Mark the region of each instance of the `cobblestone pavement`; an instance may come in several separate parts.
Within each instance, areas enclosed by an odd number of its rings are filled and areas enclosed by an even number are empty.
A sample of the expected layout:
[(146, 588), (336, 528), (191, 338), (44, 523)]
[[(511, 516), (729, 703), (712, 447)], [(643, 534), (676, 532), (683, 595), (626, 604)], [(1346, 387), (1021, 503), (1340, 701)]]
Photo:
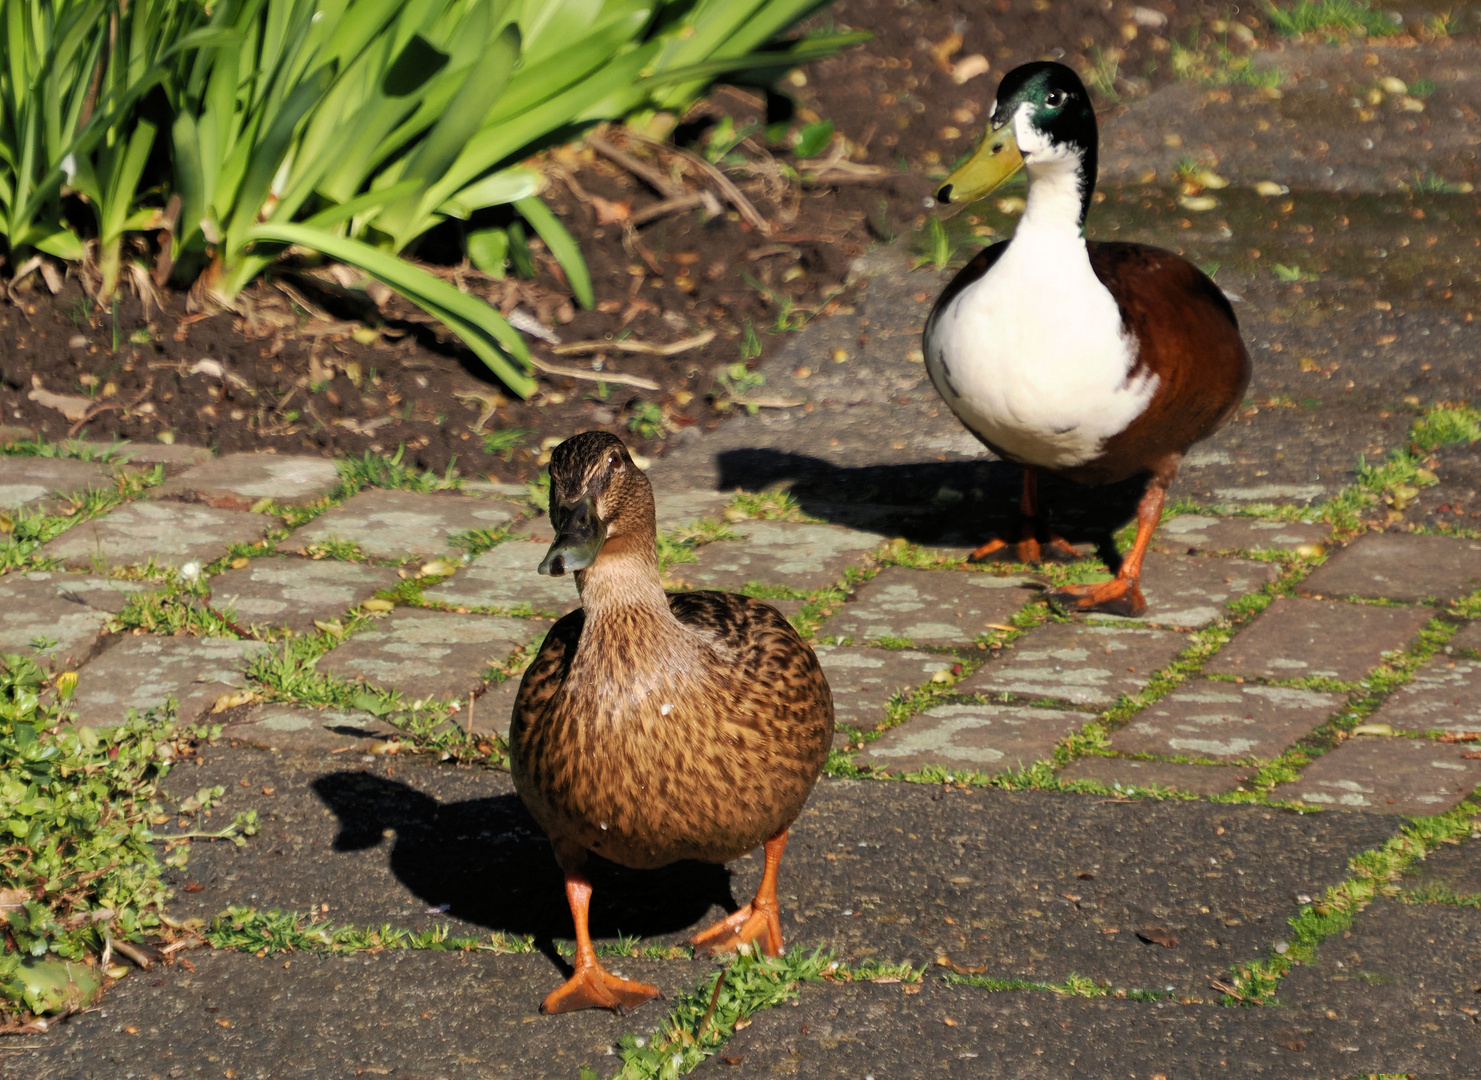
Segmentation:
[[(814, 641), (837, 698), (837, 753), (797, 829), (782, 873), (788, 935), (797, 946), (826, 945), (846, 964), (914, 965), (865, 980), (803, 985), (795, 1002), (756, 1014), (699, 1072), (739, 1077), (1355, 1075), (1372, 1071), (1481, 1076), (1481, 743), (1481, 487), (1481, 444), (1440, 444), (1389, 486), (1369, 490), (1354, 464), (1406, 448), (1425, 407), (1475, 395), (1475, 199), (1397, 190), (1409, 168), (1475, 166), (1468, 128), (1422, 147), (1397, 121), (1375, 166), (1334, 126), (1317, 153), (1304, 143), (1235, 140), (1235, 127), (1277, 124), (1318, 84), (1433, 74), (1446, 102), (1481, 85), (1474, 49), (1436, 58), (1415, 50), (1287, 50), (1285, 99), (1172, 87), (1133, 107), (1107, 129), (1105, 226), (1218, 261), (1256, 356), (1256, 382), (1237, 420), (1189, 458), (1147, 568), (1145, 619), (1061, 618), (1041, 598), (1046, 582), (1103, 574), (1096, 561), (1048, 570), (964, 563), (965, 551), (1005, 524), (1017, 477), (980, 454), (926, 385), (917, 352), (920, 322), (941, 281), (897, 244), (867, 256), (853, 309), (813, 324), (766, 370), (768, 391), (806, 404), (742, 418), (679, 446), (653, 468), (673, 588), (733, 588), (771, 599)], [(170, 778), (179, 796), (218, 782), (228, 791), (217, 813), (258, 808), (265, 827), (246, 848), (201, 844), (173, 881), (175, 918), (210, 918), (232, 905), (318, 914), (340, 923), (528, 937), (546, 955), (385, 951), (344, 956), (196, 953), (192, 969), (125, 978), (96, 1010), (0, 1054), (0, 1074), (19, 1077), (238, 1076), (567, 1077), (614, 1074), (619, 1035), (653, 1036), (666, 1012), (538, 1018), (533, 1007), (559, 976), (553, 943), (571, 932), (553, 860), (502, 773), (386, 751), (475, 744), (496, 755), (522, 662), (553, 619), (576, 605), (573, 586), (535, 574), (549, 533), (521, 490), (476, 483), (457, 491), (357, 489), (321, 460), (134, 448), (125, 462), (0, 456), (0, 502), (9, 513), (62, 513), (89, 488), (125, 497), (54, 537), (0, 580), (0, 646), (78, 674), (77, 722), (100, 726), (173, 700), (179, 723), (223, 723), (219, 743)], [(594, 932), (667, 947), (754, 887), (757, 858), (728, 868), (682, 866), (650, 876), (607, 870), (597, 889)], [(1143, 167), (1164, 178), (1177, 159), (1165, 137), (1198, 112), (1211, 162), (1238, 182), (1212, 215), (1175, 210), (1175, 197), (1136, 187)], [(1106, 551), (1136, 492), (1089, 493), (1045, 482), (1046, 504), (1071, 539)], [(682, 994), (713, 968), (688, 958), (644, 959), (635, 948), (625, 971)], [(1414, 817), (1445, 833), (1427, 859), (1399, 841)], [(1249, 193), (1262, 179), (1299, 188), (1288, 206)]]

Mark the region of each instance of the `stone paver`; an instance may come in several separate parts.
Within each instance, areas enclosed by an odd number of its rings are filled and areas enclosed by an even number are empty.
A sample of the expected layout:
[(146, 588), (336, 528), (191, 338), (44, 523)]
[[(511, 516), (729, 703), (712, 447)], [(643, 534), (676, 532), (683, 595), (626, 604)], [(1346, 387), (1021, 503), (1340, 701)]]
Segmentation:
[(1384, 653), (1404, 649), (1433, 616), (1430, 609), (1418, 607), (1388, 607), (1323, 600), (1281, 597), (1277, 599), (1204, 667), (1206, 673), (1276, 680), (1323, 678), (1357, 682), (1382, 661)]
[[(507, 739), (511, 724), (512, 712), (522, 677), (517, 675), (502, 682), (490, 684), (485, 692), (475, 700), (473, 718), (473, 730), (475, 734), (494, 734)], [(457, 719), (461, 722), (464, 717), (460, 714)]]
[(545, 630), (549, 624), (543, 621), (454, 613), (422, 609), (399, 608), (370, 628), (358, 632), (320, 659), (319, 669), (353, 680), (361, 679), (389, 688), (399, 689), (408, 702), (426, 698), (464, 698), (484, 682), (483, 673), (489, 666), (503, 661), (517, 646), (525, 644)]
[(1449, 649), (1453, 652), (1467, 652), (1481, 654), (1481, 618), (1470, 622), (1457, 631), (1450, 639), (1448, 643)]
[(0, 456), (0, 510), (47, 503), (56, 492), (64, 496), (90, 489), (110, 489), (114, 486), (108, 469), (100, 464), (72, 459), (10, 456)]
[(1278, 568), (1272, 564), (1237, 558), (1201, 558), (1150, 552), (1144, 560), (1141, 585), (1148, 607), (1144, 614), (1134, 619), (1096, 614), (1089, 616), (1097, 621), (1123, 625), (1151, 624), (1196, 629), (1212, 624), (1220, 617), (1228, 604), (1246, 594), (1258, 591), (1277, 576)]
[(57, 669), (73, 668), (90, 658), (100, 646), (99, 631), (110, 616), (110, 609), (90, 603), (92, 596), (114, 596), (99, 589), (84, 587), (73, 592), (72, 585), (84, 581), (93, 586), (114, 584), (107, 579), (83, 575), (68, 575), (42, 571), (29, 574), (14, 573), (0, 578), (0, 651), (31, 655), (46, 667)]
[(448, 537), (474, 529), (491, 530), (511, 524), (518, 517), (518, 506), (491, 499), (447, 494), (425, 494), (399, 490), (366, 489), (328, 511), (287, 538), (278, 549), (301, 554), (312, 545), (333, 539), (357, 543), (368, 557), (388, 559), (401, 559), (449, 554)]
[(272, 523), (261, 515), (197, 505), (137, 501), (115, 509), (101, 517), (82, 522), (38, 549), (39, 556), (60, 559), (69, 568), (88, 568), (97, 563), (107, 566), (145, 565), (153, 560), (158, 567), (179, 567), (189, 561), (210, 562), (224, 555), (233, 544), (256, 542)]
[(732, 497), (727, 493), (702, 490), (655, 491), (657, 526), (660, 532), (687, 526), (702, 518), (719, 518)]
[(1000, 577), (971, 571), (927, 571), (889, 566), (859, 588), (855, 598), (837, 610), (816, 632), (820, 638), (847, 637), (856, 643), (891, 638), (936, 646), (969, 645), (979, 636), (990, 632), (990, 623), (1005, 624), (1034, 594), (1024, 589), (1025, 577)]
[(247, 511), (264, 498), (289, 507), (313, 503), (336, 487), (340, 481), (339, 472), (333, 460), (319, 457), (281, 455), (266, 453), (238, 453), (197, 465), (150, 491), (151, 498), (204, 503), (219, 508)]
[[(69, 603), (83, 603), (90, 607), (113, 614), (121, 612), (135, 594), (152, 590), (154, 586), (148, 582), (104, 577), (92, 574), (57, 571), (28, 571), (23, 575), (25, 580), (52, 583), (58, 596)], [(9, 581), (9, 577), (0, 578), (0, 582)]]
[(1413, 731), (1481, 732), (1481, 662), (1465, 655), (1447, 656), (1443, 653), (1435, 656), (1415, 673), (1411, 681), (1399, 687), (1369, 719), (1374, 723), (1387, 723), (1396, 730)]
[(483, 553), (462, 568), (451, 578), (425, 591), (424, 595), (433, 602), (465, 607), (504, 609), (527, 607), (535, 610), (563, 614), (581, 605), (573, 574), (556, 577), (540, 575), (537, 570), (551, 541), (515, 537)]
[(945, 704), (923, 711), (864, 747), (857, 758), (897, 772), (914, 772), (926, 764), (991, 773), (1021, 770), (1036, 761), (1051, 758), (1055, 744), (1087, 722), (1086, 714), (1022, 706), (963, 704)]
[(1254, 773), (1249, 767), (1200, 765), (1176, 762), (1147, 761), (1129, 758), (1086, 756), (1072, 761), (1059, 772), (1059, 778), (1068, 781), (1090, 778), (1112, 788), (1117, 784), (1123, 789), (1140, 789), (1155, 785), (1205, 796), (1224, 793), (1238, 788), (1242, 780)]
[(1302, 801), (1332, 809), (1411, 815), (1433, 815), (1450, 809), (1481, 783), (1481, 760), (1468, 760), (1464, 756), (1470, 744), (1451, 744), (1397, 737), (1354, 737), (1312, 763), (1297, 780), (1275, 787), (1274, 796)]
[(1434, 598), (1448, 601), (1481, 587), (1481, 540), (1403, 533), (1368, 533), (1357, 539), (1305, 579), (1299, 590), (1305, 595), (1341, 597), (1348, 595), (1416, 602)]
[(1022, 697), (1046, 697), (1077, 704), (1104, 707), (1112, 704), (1123, 694), (1137, 693), (1156, 671), (1166, 666), (1188, 643), (1183, 635), (1170, 631), (1068, 623), (1044, 625), (1033, 630), (956, 688), (957, 693), (993, 695), (1004, 693)]
[(1406, 885), (1422, 889), (1439, 885), (1463, 896), (1473, 897), (1481, 902), (1481, 837), (1474, 833), (1458, 845), (1446, 845), (1428, 855), (1422, 862), (1410, 866), (1409, 873), (1413, 881), (1406, 881)]
[(229, 639), (126, 635), (81, 669), (72, 705), (82, 726), (108, 727), (123, 722), (130, 707), (141, 712), (163, 706), (170, 697), (178, 702), (177, 720), (182, 723), (194, 722), (213, 706), (220, 696), (244, 685), (243, 672), (251, 655), (265, 648), (259, 643)]
[(908, 693), (926, 683), (937, 672), (950, 669), (955, 661), (951, 657), (930, 654), (913, 650), (893, 650), (825, 645), (814, 647), (833, 695), (836, 724), (867, 730), (886, 719), (886, 706), (896, 693)]
[(223, 738), (248, 745), (276, 751), (342, 750), (348, 748), (366, 748), (398, 733), (397, 729), (368, 713), (356, 710), (315, 709), (283, 704), (252, 705), (243, 715), (224, 726)]
[(394, 568), (328, 560), (311, 560), (295, 557), (254, 559), (246, 568), (224, 572), (210, 579), (213, 605), (220, 609), (234, 609), (239, 624), (269, 627), (287, 627), (299, 633), (313, 633), (315, 621), (338, 617), (379, 591), (394, 586), (399, 579)]
[(1201, 680), (1184, 685), (1138, 714), (1111, 738), (1112, 747), (1121, 751), (1214, 758), (1273, 758), (1302, 735), (1323, 723), (1346, 699), (1339, 695), (1286, 688)]
[(699, 549), (697, 562), (675, 566), (670, 575), (694, 588), (738, 592), (752, 581), (809, 593), (839, 585), (848, 567), (868, 564), (868, 553), (880, 546), (880, 536), (822, 524), (768, 521), (746, 521), (734, 526), (738, 539), (710, 543)]
[[(113, 460), (136, 467), (160, 465), (167, 476), (177, 474), (213, 459), (214, 455), (209, 448), (182, 444), (167, 444), (155, 442), (126, 442), (112, 447), (116, 454)], [(113, 444), (101, 444), (109, 447)]]
[(1250, 517), (1217, 517), (1194, 514), (1182, 514), (1163, 523), (1154, 536), (1153, 549), (1174, 552), (1206, 552), (1260, 549), (1290, 549), (1307, 544), (1325, 544), (1330, 534), (1329, 528), (1323, 525)]

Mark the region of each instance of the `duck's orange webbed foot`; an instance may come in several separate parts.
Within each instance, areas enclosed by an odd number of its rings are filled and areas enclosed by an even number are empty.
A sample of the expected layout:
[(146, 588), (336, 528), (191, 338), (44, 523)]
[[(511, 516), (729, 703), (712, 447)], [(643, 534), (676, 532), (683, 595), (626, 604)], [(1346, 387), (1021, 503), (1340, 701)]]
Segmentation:
[(545, 998), (540, 1007), (543, 1014), (556, 1014), (592, 1008), (605, 1008), (621, 1014), (661, 995), (657, 987), (620, 978), (606, 971), (598, 962), (589, 933), (588, 919), (592, 887), (582, 869), (586, 854), (579, 847), (564, 850), (565, 888), (572, 915), (576, 938), (575, 972), (568, 981)]
[(1085, 556), (1060, 536), (1051, 533), (1042, 544), (1037, 538), (1029, 537), (1013, 543), (1000, 538), (989, 541), (972, 552), (968, 557), (968, 562), (982, 562), (1011, 546), (1014, 550), (1014, 556), (1017, 562), (1028, 564), (1037, 564), (1043, 562), (1076, 562)]
[(1053, 590), (1049, 595), (1051, 601), (1070, 613), (1085, 613), (1094, 612), (1131, 617), (1139, 616), (1145, 612), (1147, 605), (1136, 579), (1119, 577), (1110, 581), (1091, 585), (1072, 585)]
[(754, 901), (688, 939), (696, 953), (702, 955), (735, 950), (740, 944), (753, 943), (768, 956), (780, 956), (783, 945), (779, 909), (775, 902), (766, 904)]
[(787, 833), (785, 829), (764, 844), (765, 862), (762, 879), (754, 900), (688, 940), (698, 955), (733, 950), (742, 944), (754, 943), (768, 956), (781, 956), (783, 945), (779, 906), (776, 889), (780, 861), (787, 842)]
[(1037, 470), (1026, 466), (1023, 476), (1023, 487), (1017, 527), (1018, 538), (1014, 543), (1001, 538), (990, 541), (976, 549), (968, 558), (969, 563), (983, 561), (1012, 545), (1017, 562), (1027, 564), (1036, 564), (1047, 561), (1074, 562), (1081, 558), (1082, 554), (1059, 535), (1048, 534), (1042, 544), (1037, 537), (1039, 516), (1037, 488)]
[(545, 1014), (556, 1014), (594, 1008), (604, 1008), (622, 1014), (662, 995), (656, 986), (628, 980), (612, 975), (593, 960), (587, 964), (579, 964), (575, 973), (567, 982), (546, 997), (539, 1010)]

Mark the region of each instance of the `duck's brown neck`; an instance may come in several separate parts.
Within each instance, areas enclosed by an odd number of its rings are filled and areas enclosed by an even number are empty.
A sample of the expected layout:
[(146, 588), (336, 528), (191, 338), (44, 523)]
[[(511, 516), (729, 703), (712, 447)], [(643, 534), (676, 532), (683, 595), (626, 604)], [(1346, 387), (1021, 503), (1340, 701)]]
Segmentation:
[(662, 586), (653, 535), (610, 535), (592, 566), (577, 572), (575, 576), (587, 621), (616, 618), (639, 619), (649, 618), (675, 622)]

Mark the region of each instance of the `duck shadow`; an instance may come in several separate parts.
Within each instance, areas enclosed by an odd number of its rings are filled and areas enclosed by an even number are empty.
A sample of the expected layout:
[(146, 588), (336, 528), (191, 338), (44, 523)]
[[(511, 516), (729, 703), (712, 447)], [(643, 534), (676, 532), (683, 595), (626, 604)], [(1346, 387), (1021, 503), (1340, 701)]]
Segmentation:
[[(390, 843), (389, 866), (396, 879), (430, 907), (442, 907), (452, 918), (514, 935), (531, 935), (548, 955), (551, 939), (573, 937), (572, 919), (550, 843), (514, 793), (445, 804), (407, 784), (361, 772), (343, 771), (317, 777), (309, 786), (338, 819), (339, 831), (332, 846), (336, 852), (362, 851)], [(653, 871), (629, 870), (593, 856), (586, 868), (594, 886), (589, 927), (594, 938), (628, 935), (651, 937), (683, 931), (699, 922), (714, 904), (732, 912), (738, 907), (732, 892), (726, 866), (686, 861)]]
[[(843, 467), (809, 455), (767, 448), (723, 450), (717, 457), (720, 490), (787, 490), (807, 513), (826, 521), (935, 546), (975, 547), (995, 537), (1013, 538), (1022, 487), (1022, 468), (1000, 460), (926, 462)], [(1085, 486), (1042, 472), (1039, 485), (1041, 523), (1074, 544), (1094, 544), (1100, 557), (1114, 569), (1121, 561), (1111, 537), (1135, 516), (1137, 504), (1148, 486), (1146, 473), (1111, 485)]]

